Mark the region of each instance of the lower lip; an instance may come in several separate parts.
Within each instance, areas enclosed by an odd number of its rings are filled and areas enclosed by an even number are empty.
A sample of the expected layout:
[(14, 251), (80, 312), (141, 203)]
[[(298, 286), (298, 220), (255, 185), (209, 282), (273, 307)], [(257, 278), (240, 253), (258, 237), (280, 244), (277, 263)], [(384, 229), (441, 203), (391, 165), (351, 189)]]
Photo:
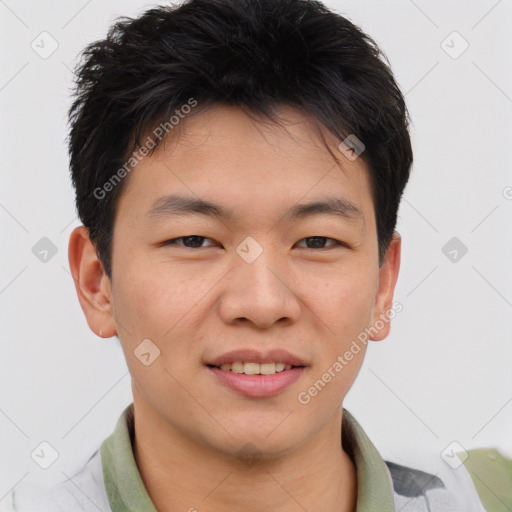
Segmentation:
[(290, 386), (299, 379), (305, 367), (296, 367), (269, 375), (247, 375), (224, 370), (214, 367), (208, 367), (221, 381), (225, 385), (231, 389), (245, 396), (249, 397), (260, 398), (273, 396), (278, 394)]

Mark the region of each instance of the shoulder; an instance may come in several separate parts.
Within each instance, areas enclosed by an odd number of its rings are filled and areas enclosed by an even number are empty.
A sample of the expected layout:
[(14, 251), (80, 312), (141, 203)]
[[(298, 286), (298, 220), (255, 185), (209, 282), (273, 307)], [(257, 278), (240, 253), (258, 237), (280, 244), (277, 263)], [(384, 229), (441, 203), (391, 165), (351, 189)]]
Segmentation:
[(51, 486), (33, 483), (21, 484), (13, 489), (0, 503), (0, 512), (96, 512), (111, 512), (104, 484), (100, 450), (96, 450), (88, 460), (84, 467), (73, 476), (66, 480)]
[(394, 493), (395, 509), (403, 512), (412, 511), (418, 511), (432, 512), (437, 511), (486, 512), (492, 510), (501, 510), (489, 502), (489, 495), (484, 493), (479, 487), (477, 478), (478, 474), (490, 475), (486, 458), (482, 457), (481, 452), (492, 452), (494, 459), (503, 462), (493, 466), (492, 478), (489, 479), (491, 487), (497, 479), (502, 482), (501, 487), (494, 490), (512, 496), (512, 460), (507, 459), (500, 455), (500, 460), (495, 454), (496, 450), (471, 450), (462, 454), (456, 454), (457, 459), (448, 463), (438, 454), (423, 454), (412, 461), (385, 461), (392, 481)]

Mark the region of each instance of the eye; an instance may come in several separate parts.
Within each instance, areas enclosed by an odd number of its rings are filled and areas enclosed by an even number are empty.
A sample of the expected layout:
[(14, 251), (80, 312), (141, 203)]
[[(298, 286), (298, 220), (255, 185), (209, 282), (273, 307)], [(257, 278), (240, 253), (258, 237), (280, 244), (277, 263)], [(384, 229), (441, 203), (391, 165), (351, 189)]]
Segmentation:
[(183, 245), (178, 243), (176, 242), (182, 239), (184, 247), (191, 248), (201, 248), (203, 240), (212, 240), (212, 239), (197, 235), (189, 235), (189, 236), (174, 238), (176, 239), (171, 239), (164, 242), (160, 245)]
[(341, 246), (345, 246), (347, 245), (335, 239), (327, 237), (319, 236), (313, 236), (304, 238), (297, 243), (300, 243), (306, 240), (306, 244), (312, 245), (305, 248), (314, 249), (321, 249), (325, 248), (325, 241), (329, 240), (335, 243), (327, 247)]

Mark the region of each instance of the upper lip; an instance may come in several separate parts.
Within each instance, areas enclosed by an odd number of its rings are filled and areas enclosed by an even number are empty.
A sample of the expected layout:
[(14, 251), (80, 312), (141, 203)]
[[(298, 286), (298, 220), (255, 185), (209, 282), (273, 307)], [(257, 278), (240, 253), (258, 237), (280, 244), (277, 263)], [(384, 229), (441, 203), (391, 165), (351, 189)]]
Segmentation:
[(291, 365), (292, 366), (306, 366), (305, 362), (300, 358), (283, 349), (270, 349), (265, 351), (249, 349), (240, 349), (227, 352), (207, 362), (207, 364), (215, 366), (221, 366), (222, 364), (233, 363), (238, 361), (243, 362), (252, 362), (262, 364), (272, 362), (278, 362)]

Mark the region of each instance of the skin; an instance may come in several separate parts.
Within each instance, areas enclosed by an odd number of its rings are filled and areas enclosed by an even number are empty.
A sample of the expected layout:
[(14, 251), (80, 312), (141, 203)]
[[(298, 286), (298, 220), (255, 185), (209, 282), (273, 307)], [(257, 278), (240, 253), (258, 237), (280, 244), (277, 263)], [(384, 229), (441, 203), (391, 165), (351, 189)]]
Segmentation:
[[(355, 466), (340, 444), (342, 402), (359, 372), (366, 346), (305, 406), (297, 401), (298, 394), (311, 386), (349, 348), (353, 340), (391, 308), (400, 262), (401, 239), (396, 231), (382, 267), (378, 266), (377, 231), (368, 169), (362, 157), (350, 162), (337, 148), (339, 141), (324, 131), (331, 150), (341, 156), (338, 166), (318, 137), (311, 120), (290, 107), (279, 110), (287, 129), (271, 123), (260, 124), (237, 107), (216, 106), (190, 116), (180, 123), (180, 135), (170, 136), (155, 154), (142, 160), (128, 178), (116, 209), (112, 262), (112, 282), (107, 277), (83, 226), (74, 229), (69, 239), (69, 262), (80, 302), (91, 330), (102, 337), (118, 336), (131, 374), (135, 417), (134, 454), (144, 482), (157, 510), (240, 511), (278, 511), (354, 511), (356, 506), (357, 488)], [(274, 397), (248, 398), (224, 386), (204, 363), (230, 350), (248, 347), (257, 350), (280, 347), (302, 358), (308, 364), (298, 381)], [(171, 192), (204, 199), (232, 208), (236, 216), (227, 223), (198, 214), (149, 220), (146, 214), (157, 199)], [(295, 204), (326, 196), (344, 197), (357, 205), (365, 218), (350, 221), (324, 214), (287, 222), (282, 217)], [(236, 247), (249, 235), (263, 247), (263, 253), (250, 265), (237, 254)], [(144, 339), (151, 339), (161, 355), (146, 367), (133, 353)], [(158, 245), (163, 241), (193, 235), (205, 237), (194, 246), (180, 238), (175, 245)], [(303, 240), (315, 236), (327, 237), (322, 248)], [(382, 340), (389, 334), (389, 321), (371, 340)], [(248, 465), (241, 454), (252, 458)], [(332, 239), (348, 245), (335, 245)]]

